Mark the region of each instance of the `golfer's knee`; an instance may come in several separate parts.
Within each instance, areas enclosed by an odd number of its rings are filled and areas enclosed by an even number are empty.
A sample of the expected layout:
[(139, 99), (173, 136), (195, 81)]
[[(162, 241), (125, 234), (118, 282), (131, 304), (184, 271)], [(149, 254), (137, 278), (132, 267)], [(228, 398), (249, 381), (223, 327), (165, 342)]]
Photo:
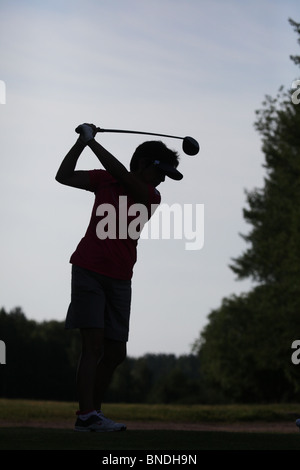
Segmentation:
[(86, 359), (96, 360), (99, 361), (103, 355), (103, 346), (90, 344), (88, 347), (86, 347), (82, 348), (81, 356)]
[(97, 360), (101, 359), (101, 358), (103, 354), (103, 344), (96, 342), (91, 341), (90, 343), (86, 343), (82, 345), (81, 352), (82, 357), (89, 358), (89, 357)]
[(82, 337), (82, 356), (87, 357), (95, 358), (99, 360), (103, 354), (104, 344), (103, 337), (100, 335), (93, 335), (83, 334)]
[(113, 341), (114, 342), (110, 341), (105, 344), (104, 351), (104, 358), (105, 362), (109, 363), (112, 367), (116, 367), (122, 363), (126, 358), (127, 354), (126, 347), (126, 343), (124, 343)]
[(119, 349), (118, 354), (117, 361), (117, 365), (119, 365), (123, 362), (125, 361), (127, 355), (126, 344), (123, 344), (121, 348)]

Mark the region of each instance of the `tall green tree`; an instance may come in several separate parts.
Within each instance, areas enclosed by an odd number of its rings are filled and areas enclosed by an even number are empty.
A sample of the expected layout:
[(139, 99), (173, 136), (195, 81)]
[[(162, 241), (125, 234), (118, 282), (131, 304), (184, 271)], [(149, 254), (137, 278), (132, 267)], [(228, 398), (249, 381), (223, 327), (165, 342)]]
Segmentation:
[[(292, 101), (290, 91), (285, 91), (281, 86), (276, 97), (266, 96), (261, 109), (256, 112), (257, 116), (255, 127), (262, 139), (262, 148), (265, 158), (264, 168), (266, 172), (263, 188), (246, 192), (247, 207), (243, 211), (244, 219), (252, 227), (248, 235), (242, 235), (248, 247), (242, 255), (233, 260), (230, 267), (239, 279), (251, 279), (257, 285), (250, 293), (225, 299), (221, 307), (210, 314), (209, 322), (196, 345), (202, 362), (202, 367), (210, 381), (222, 390), (224, 397), (242, 401), (282, 400), (295, 398), (300, 388), (300, 374), (291, 361), (291, 345), (294, 339), (300, 339), (300, 105), (295, 105)], [(289, 20), (296, 33), (300, 45), (300, 23)], [(300, 65), (300, 55), (290, 56), (295, 65)]]

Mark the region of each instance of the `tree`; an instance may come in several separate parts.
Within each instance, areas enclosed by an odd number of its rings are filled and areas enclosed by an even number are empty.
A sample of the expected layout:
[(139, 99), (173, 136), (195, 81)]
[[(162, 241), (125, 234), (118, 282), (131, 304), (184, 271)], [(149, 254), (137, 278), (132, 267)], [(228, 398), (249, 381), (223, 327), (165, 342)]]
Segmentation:
[(8, 313), (2, 308), (0, 312), (0, 329), (1, 339), (6, 343), (7, 357), (6, 365), (0, 367), (0, 396), (12, 398), (49, 399), (61, 400), (74, 399), (74, 381), (79, 351), (74, 344), (76, 337), (67, 335), (62, 322), (53, 321), (40, 323), (31, 320), (27, 320), (21, 308), (17, 307)]
[[(239, 279), (251, 278), (257, 286), (248, 294), (225, 299), (221, 307), (210, 314), (209, 322), (196, 346), (201, 359), (202, 366), (209, 380), (222, 390), (224, 397), (230, 397), (235, 400), (278, 400), (295, 398), (299, 390), (300, 379), (291, 361), (291, 344), (300, 334), (300, 131), (300, 107), (292, 102), (290, 94), (280, 87), (276, 98), (266, 96), (262, 109), (256, 112), (257, 116), (255, 127), (262, 137), (262, 150), (265, 156), (265, 166), (266, 174), (263, 187), (246, 193), (247, 206), (243, 212), (246, 222), (253, 227), (247, 235), (242, 235), (248, 246), (244, 253), (232, 261), (231, 268)], [(298, 42), (300, 45), (300, 24), (289, 20), (298, 35)], [(294, 63), (300, 66), (300, 56), (290, 56)]]

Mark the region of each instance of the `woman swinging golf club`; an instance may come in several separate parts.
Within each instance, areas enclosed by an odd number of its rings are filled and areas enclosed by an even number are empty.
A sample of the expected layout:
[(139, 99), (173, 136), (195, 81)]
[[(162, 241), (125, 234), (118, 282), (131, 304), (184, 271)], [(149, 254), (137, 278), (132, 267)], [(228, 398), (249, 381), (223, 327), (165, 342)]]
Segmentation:
[[(131, 280), (136, 257), (137, 237), (99, 237), (96, 229), (100, 219), (98, 208), (104, 204), (111, 204), (118, 214), (120, 196), (126, 196), (128, 211), (133, 204), (142, 204), (147, 210), (148, 220), (152, 214), (151, 208), (160, 204), (161, 197), (156, 188), (167, 176), (175, 180), (181, 180), (182, 174), (177, 170), (178, 162), (178, 154), (165, 146), (162, 142), (154, 141), (145, 142), (136, 149), (131, 159), (129, 170), (94, 139), (99, 128), (91, 124), (82, 124), (76, 130), (80, 137), (64, 158), (56, 175), (56, 180), (65, 185), (94, 192), (95, 200), (87, 230), (70, 259), (72, 266), (71, 300), (66, 319), (66, 329), (78, 328), (81, 334), (82, 348), (77, 375), (77, 390), (79, 405), (75, 427), (76, 431), (93, 431), (100, 432), (125, 430), (126, 426), (106, 418), (101, 411), (104, 394), (109, 384), (115, 369), (126, 358), (126, 345), (128, 338), (131, 296)], [(92, 150), (104, 169), (85, 171), (75, 170), (78, 159), (86, 146)]]

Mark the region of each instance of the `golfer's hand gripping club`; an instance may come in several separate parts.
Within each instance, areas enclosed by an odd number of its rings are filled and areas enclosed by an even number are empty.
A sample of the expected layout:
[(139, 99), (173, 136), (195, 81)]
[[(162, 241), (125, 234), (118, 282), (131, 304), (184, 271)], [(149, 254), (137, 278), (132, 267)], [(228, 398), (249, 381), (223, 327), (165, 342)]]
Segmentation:
[(95, 125), (85, 123), (80, 125), (74, 130), (80, 135), (80, 140), (85, 144), (87, 144), (90, 140), (94, 139), (95, 136), (98, 131)]

